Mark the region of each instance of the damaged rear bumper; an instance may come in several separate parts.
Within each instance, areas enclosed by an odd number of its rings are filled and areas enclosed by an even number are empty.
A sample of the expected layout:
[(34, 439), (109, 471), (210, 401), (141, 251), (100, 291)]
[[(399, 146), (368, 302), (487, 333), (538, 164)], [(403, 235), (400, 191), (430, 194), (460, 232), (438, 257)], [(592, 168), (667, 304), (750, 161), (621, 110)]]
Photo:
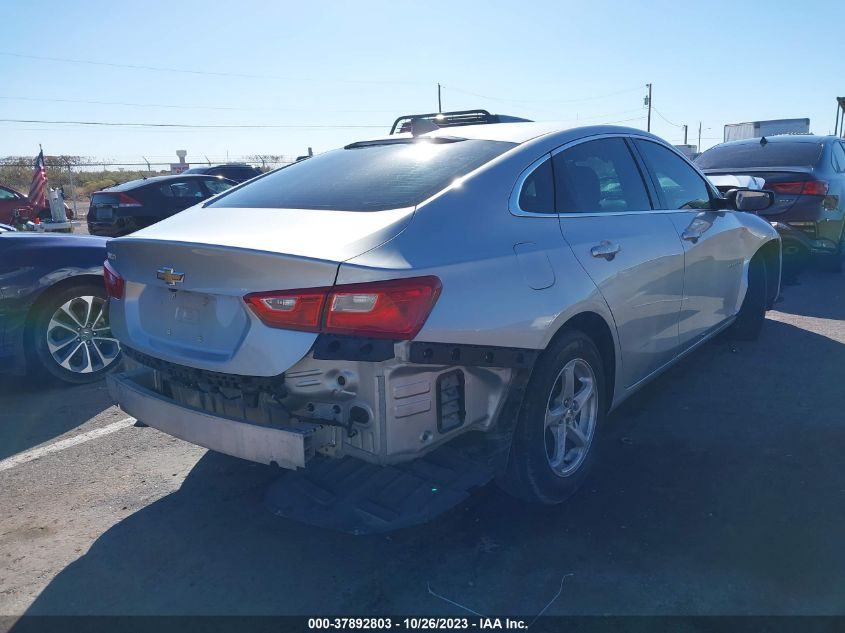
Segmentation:
[(125, 412), (149, 425), (177, 438), (226, 454), (265, 464), (277, 464), (282, 467), (293, 469), (305, 466), (309, 453), (313, 455), (311, 444), (313, 432), (302, 430), (285, 430), (268, 426), (262, 426), (211, 414), (204, 411), (187, 407), (154, 391), (150, 382), (152, 371), (141, 369), (107, 376), (107, 383), (110, 394)]
[(129, 414), (166, 433), (213, 450), (252, 461), (294, 469), (304, 467), (317, 454), (332, 458), (352, 457), (383, 466), (413, 460), (472, 430), (499, 454), (509, 443), (508, 424), (497, 424), (500, 418), (516, 419), (508, 398), (516, 382), (524, 381), (536, 355), (533, 351), (398, 342), (387, 359), (376, 361), (351, 360), (345, 351), (346, 358), (325, 358), (326, 353), (310, 354), (280, 376), (263, 378), (214, 373), (166, 362), (124, 347), (125, 371), (107, 376), (111, 397)]

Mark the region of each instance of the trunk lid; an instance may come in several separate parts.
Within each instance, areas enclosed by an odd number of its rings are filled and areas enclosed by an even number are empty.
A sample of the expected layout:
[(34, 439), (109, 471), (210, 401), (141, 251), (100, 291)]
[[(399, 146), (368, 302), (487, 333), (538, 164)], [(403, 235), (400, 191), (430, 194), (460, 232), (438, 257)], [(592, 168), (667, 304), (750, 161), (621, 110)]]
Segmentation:
[(219, 372), (251, 376), (279, 375), (307, 355), (318, 334), (268, 327), (257, 318), (242, 298), (252, 292), (333, 286), (340, 263), (373, 248), (399, 233), (412, 218), (413, 209), (372, 212), (212, 208), (195, 207), (127, 237), (109, 241), (109, 261), (125, 280), (125, 299), (111, 301), (110, 316), (113, 333), (127, 346), (174, 363)]

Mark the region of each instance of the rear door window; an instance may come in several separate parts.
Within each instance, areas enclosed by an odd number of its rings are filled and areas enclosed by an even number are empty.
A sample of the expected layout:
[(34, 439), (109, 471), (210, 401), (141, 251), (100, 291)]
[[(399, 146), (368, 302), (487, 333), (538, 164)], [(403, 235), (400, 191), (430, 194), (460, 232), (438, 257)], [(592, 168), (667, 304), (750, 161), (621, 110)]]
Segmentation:
[(212, 196), (232, 188), (233, 185), (229, 182), (225, 180), (217, 178), (210, 178), (202, 180)]
[(188, 179), (184, 180), (164, 183), (159, 186), (159, 191), (166, 199), (201, 199), (206, 197), (198, 179)]
[(523, 211), (533, 213), (555, 213), (554, 180), (551, 157), (549, 158), (531, 172), (523, 182), (520, 192), (518, 207)]
[(237, 179), (243, 180), (247, 180), (257, 176), (261, 173), (254, 168), (248, 167), (241, 167), (236, 174)]
[(581, 143), (556, 154), (553, 159), (557, 210), (561, 212), (614, 212), (651, 211), (651, 204), (643, 179), (626, 143), (623, 138), (606, 138)]
[(711, 208), (711, 190), (702, 176), (685, 161), (672, 151), (656, 142), (636, 140), (636, 144), (652, 173), (654, 184), (663, 197), (663, 208), (671, 210), (706, 209)]
[(472, 139), (399, 139), (395, 140), (357, 143), (294, 163), (270, 173), (211, 202), (211, 206), (232, 207), (317, 209), (360, 211), (374, 211), (414, 206), (449, 186), (458, 179), (515, 146), (509, 142)]

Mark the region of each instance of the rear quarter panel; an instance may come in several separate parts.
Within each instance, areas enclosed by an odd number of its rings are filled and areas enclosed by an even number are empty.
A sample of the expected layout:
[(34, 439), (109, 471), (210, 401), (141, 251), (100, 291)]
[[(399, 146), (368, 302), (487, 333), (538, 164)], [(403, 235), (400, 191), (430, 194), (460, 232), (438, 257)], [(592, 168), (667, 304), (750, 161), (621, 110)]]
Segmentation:
[(416, 341), (457, 343), (537, 349), (544, 349), (561, 326), (570, 318), (581, 312), (595, 312), (603, 318), (615, 336), (615, 327), (608, 307), (562, 237), (556, 214), (545, 217), (516, 217), (509, 212), (508, 201), (519, 174), (535, 160), (559, 143), (538, 139), (509, 152), (450, 189), (418, 207), (409, 226), (394, 239), (362, 255), (346, 261), (340, 266), (337, 283), (351, 283), (407, 276), (436, 275), (442, 280), (442, 293)]

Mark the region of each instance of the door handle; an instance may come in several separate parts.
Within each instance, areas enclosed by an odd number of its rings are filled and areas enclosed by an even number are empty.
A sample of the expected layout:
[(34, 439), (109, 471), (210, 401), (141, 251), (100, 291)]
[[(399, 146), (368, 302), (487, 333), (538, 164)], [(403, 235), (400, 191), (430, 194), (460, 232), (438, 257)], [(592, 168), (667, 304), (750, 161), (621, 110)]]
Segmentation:
[(597, 245), (592, 247), (590, 252), (593, 257), (606, 259), (608, 261), (612, 261), (616, 255), (621, 250), (621, 246), (617, 243), (611, 242), (607, 240), (603, 240)]

